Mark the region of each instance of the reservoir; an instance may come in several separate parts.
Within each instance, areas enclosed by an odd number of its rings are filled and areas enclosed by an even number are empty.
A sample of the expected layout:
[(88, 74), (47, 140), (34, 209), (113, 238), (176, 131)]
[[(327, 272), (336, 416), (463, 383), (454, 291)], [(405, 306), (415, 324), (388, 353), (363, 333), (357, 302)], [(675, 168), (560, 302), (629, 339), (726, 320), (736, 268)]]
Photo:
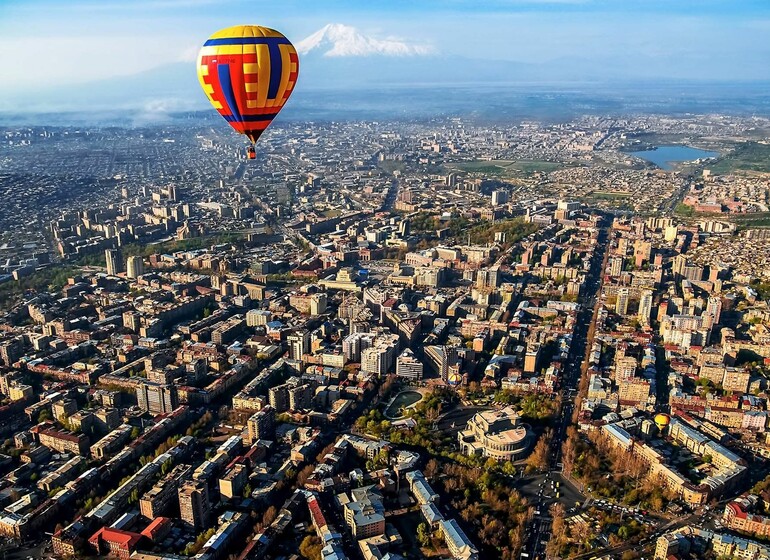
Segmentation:
[(650, 150), (631, 152), (632, 155), (651, 162), (662, 169), (667, 170), (671, 170), (674, 164), (682, 162), (688, 162), (704, 158), (714, 158), (721, 155), (717, 152), (708, 151), (681, 145), (673, 145), (669, 146), (660, 146)]

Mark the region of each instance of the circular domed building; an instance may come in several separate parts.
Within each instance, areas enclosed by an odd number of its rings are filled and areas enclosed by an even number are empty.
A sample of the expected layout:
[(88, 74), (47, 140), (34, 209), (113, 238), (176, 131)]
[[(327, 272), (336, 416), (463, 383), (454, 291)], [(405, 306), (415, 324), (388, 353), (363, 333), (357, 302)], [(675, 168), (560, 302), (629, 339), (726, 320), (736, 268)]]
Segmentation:
[(521, 423), (518, 413), (511, 407), (507, 407), (501, 410), (492, 410), (480, 412), (473, 416), (468, 422), (464, 431), (458, 432), (458, 440), (463, 453), (469, 455), (480, 455), (503, 461), (513, 461), (523, 458), (527, 451), (531, 440), (531, 434), (527, 426)]

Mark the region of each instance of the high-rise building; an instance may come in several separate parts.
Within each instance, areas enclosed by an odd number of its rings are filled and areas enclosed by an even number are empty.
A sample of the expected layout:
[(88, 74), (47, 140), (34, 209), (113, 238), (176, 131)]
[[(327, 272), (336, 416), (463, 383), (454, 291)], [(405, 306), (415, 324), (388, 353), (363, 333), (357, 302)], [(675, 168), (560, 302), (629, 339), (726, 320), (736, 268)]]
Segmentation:
[(282, 384), (269, 389), (268, 395), (270, 406), (274, 408), (277, 413), (287, 411), (289, 406), (288, 385), (286, 384)]
[(610, 258), (610, 276), (616, 276), (614, 277), (620, 276), (623, 269), (623, 258), (618, 256)]
[(670, 225), (665, 228), (664, 233), (664, 239), (667, 243), (674, 242), (677, 238), (679, 230), (677, 225)]
[(18, 337), (3, 342), (0, 346), (0, 359), (4, 365), (11, 366), (24, 355), (24, 346), (22, 337)]
[(623, 238), (618, 239), (617, 247), (615, 253), (623, 257), (627, 256), (629, 245), (629, 239), (625, 237), (621, 237)]
[(524, 362), (524, 371), (528, 373), (533, 373), (537, 371), (538, 362), (540, 361), (541, 350), (541, 346), (537, 344), (532, 347), (533, 348), (528, 349), (525, 355)]
[(672, 264), (672, 271), (674, 275), (678, 280), (683, 274), (684, 269), (687, 265), (687, 260), (685, 256), (679, 254), (674, 257)]
[(347, 361), (356, 362), (360, 361), (362, 347), (362, 338), (360, 333), (354, 333), (344, 338), (342, 346), (343, 353)]
[(646, 324), (649, 324), (652, 311), (653, 301), (653, 290), (643, 290), (641, 295), (638, 313), (639, 320)]
[(311, 341), (310, 333), (306, 331), (295, 331), (295, 332), (287, 336), (287, 342), (289, 349), (290, 358), (294, 360), (302, 360), (303, 356), (310, 351)]
[(626, 315), (628, 311), (629, 304), (630, 298), (630, 291), (627, 287), (618, 289), (616, 302), (615, 309), (617, 314), (622, 315)]
[(682, 271), (682, 275), (684, 278), (693, 282), (702, 280), (704, 272), (704, 268), (700, 266), (696, 265), (686, 265)]
[(211, 333), (211, 340), (214, 344), (223, 345), (229, 344), (231, 342), (237, 337), (246, 325), (245, 317), (241, 314), (237, 314), (218, 325)]
[(289, 402), (289, 409), (294, 411), (308, 409), (312, 406), (312, 402), (314, 394), (313, 386), (310, 384), (303, 384), (288, 388)]
[(342, 352), (345, 356), (345, 359), (350, 362), (361, 362), (361, 352), (374, 344), (375, 335), (364, 332), (355, 332), (347, 336), (342, 341)]
[(636, 240), (634, 246), (634, 250), (635, 266), (638, 268), (642, 266), (645, 262), (649, 262), (651, 255), (652, 245), (650, 241), (640, 240)]
[(139, 409), (155, 414), (164, 414), (169, 413), (178, 407), (179, 402), (177, 389), (175, 385), (166, 385), (150, 382), (144, 382), (137, 386), (136, 391)]
[(429, 363), (438, 374), (442, 380), (447, 381), (449, 377), (449, 372), (450, 368), (458, 363), (458, 353), (456, 347), (446, 346), (425, 346), (425, 356)]
[(481, 269), (477, 271), (476, 284), (479, 288), (492, 287), (497, 287), (499, 283), (499, 266), (493, 266), (493, 267)]
[(627, 407), (631, 406), (644, 409), (650, 404), (651, 388), (651, 383), (646, 379), (634, 377), (622, 380), (618, 382), (618, 397), (622, 406)]
[(122, 316), (123, 320), (123, 327), (137, 333), (141, 326), (141, 315), (134, 311), (125, 311)]
[(422, 377), (424, 368), (423, 364), (414, 354), (411, 349), (407, 348), (396, 360), (396, 376), (416, 381), (419, 381)]
[(720, 297), (716, 296), (709, 296), (706, 308), (706, 313), (711, 315), (713, 318), (713, 324), (719, 324), (720, 322), (722, 306), (722, 301)]
[(127, 260), (127, 276), (130, 278), (135, 279), (144, 274), (144, 262), (142, 256), (130, 256)]
[(246, 322), (247, 326), (252, 327), (265, 325), (271, 320), (272, 314), (270, 311), (264, 310), (249, 310), (246, 314)]
[(313, 294), (310, 299), (310, 315), (319, 315), (325, 313), (327, 306), (327, 297), (325, 293), (320, 293), (316, 294)]
[(210, 511), (210, 506), (207, 483), (199, 480), (189, 480), (180, 485), (178, 493), (180, 512), (180, 518), (187, 523), (197, 529), (205, 528), (209, 525)]
[(105, 249), (105, 258), (106, 262), (107, 274), (112, 276), (116, 275), (120, 272), (122, 272), (122, 261), (119, 249)]
[(637, 366), (636, 358), (623, 356), (618, 358), (616, 356), (615, 365), (615, 382), (619, 384), (624, 381), (626, 381), (635, 377)]
[(394, 364), (398, 343), (398, 338), (396, 335), (395, 340), (377, 340), (375, 346), (366, 349), (361, 352), (361, 371), (365, 373), (372, 373), (378, 375), (385, 375)]
[(499, 206), (505, 204), (508, 200), (508, 192), (503, 190), (496, 190), (492, 192), (492, 206)]
[(250, 440), (254, 442), (260, 439), (267, 440), (273, 440), (275, 437), (275, 417), (276, 409), (269, 405), (257, 412), (248, 419), (247, 424)]
[(236, 464), (225, 473), (219, 480), (219, 490), (221, 497), (231, 499), (241, 495), (248, 480), (248, 468), (243, 464)]
[(139, 499), (139, 505), (141, 514), (147, 519), (152, 520), (166, 513), (173, 503), (173, 499), (178, 496), (178, 490), (179, 484), (191, 474), (193, 469), (190, 465), (181, 464), (174, 467), (174, 469), (159, 481)]

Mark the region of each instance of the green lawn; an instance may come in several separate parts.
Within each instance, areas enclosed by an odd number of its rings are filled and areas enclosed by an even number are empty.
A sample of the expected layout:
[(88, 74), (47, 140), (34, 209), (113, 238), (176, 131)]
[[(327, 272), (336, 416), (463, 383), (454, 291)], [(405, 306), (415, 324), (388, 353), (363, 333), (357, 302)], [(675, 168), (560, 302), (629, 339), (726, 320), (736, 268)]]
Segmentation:
[(770, 172), (770, 145), (753, 142), (746, 142), (737, 145), (733, 151), (718, 159), (716, 163), (707, 167), (715, 174), (727, 174), (738, 171)]
[(740, 229), (759, 228), (763, 228), (770, 227), (770, 212), (757, 212), (755, 213), (729, 216), (730, 218)]
[(377, 163), (379, 168), (389, 173), (397, 171), (403, 172), (406, 167), (405, 163), (403, 161), (385, 160)]

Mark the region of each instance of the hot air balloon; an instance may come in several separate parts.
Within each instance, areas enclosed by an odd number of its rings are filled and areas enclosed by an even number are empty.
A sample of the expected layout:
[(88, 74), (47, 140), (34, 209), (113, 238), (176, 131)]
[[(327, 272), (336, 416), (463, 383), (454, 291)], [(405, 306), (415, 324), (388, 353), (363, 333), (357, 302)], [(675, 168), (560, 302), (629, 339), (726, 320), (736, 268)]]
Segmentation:
[(659, 430), (663, 432), (670, 422), (670, 416), (663, 413), (659, 413), (654, 417), (654, 421)]
[(462, 375), (457, 372), (453, 372), (448, 374), (447, 381), (451, 386), (457, 386), (461, 384), (463, 379)]
[(246, 152), (249, 159), (255, 159), (254, 144), (283, 107), (293, 90), (298, 76), (299, 63), (297, 51), (287, 38), (279, 32), (269, 28), (253, 25), (238, 25), (218, 31), (205, 42), (198, 55), (198, 77), (202, 87), (212, 105), (238, 133), (246, 135), (251, 144)]

